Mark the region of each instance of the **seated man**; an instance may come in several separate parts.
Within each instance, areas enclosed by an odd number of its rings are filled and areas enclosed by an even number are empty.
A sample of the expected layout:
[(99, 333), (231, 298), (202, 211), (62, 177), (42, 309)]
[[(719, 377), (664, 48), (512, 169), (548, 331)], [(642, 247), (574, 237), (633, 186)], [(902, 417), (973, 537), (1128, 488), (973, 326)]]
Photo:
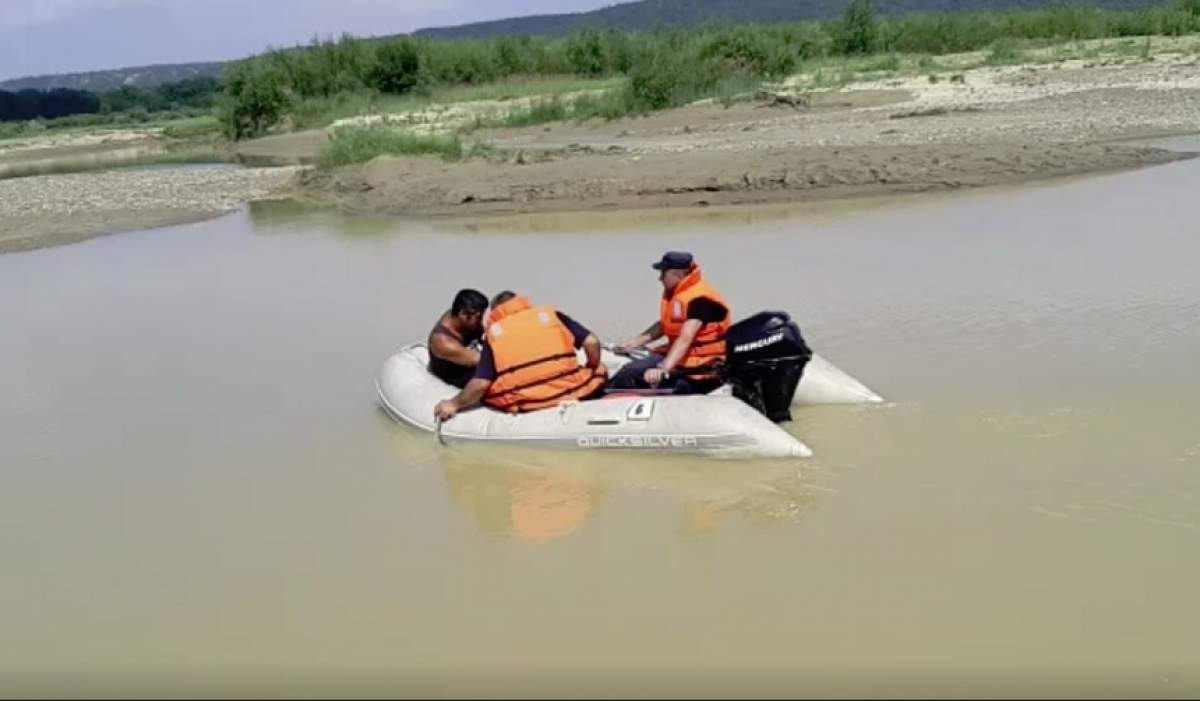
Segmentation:
[[(463, 409), (482, 403), (492, 408), (513, 413), (551, 408), (568, 401), (593, 398), (603, 391), (608, 371), (601, 361), (600, 342), (597, 337), (572, 319), (551, 307), (533, 307), (527, 299), (505, 290), (494, 298), (480, 362), (474, 376), (456, 397), (438, 402), (434, 412), (438, 419), (447, 420)], [(582, 347), (587, 358), (585, 367), (579, 365), (575, 350)]]
[(470, 346), (481, 339), (483, 333), (482, 320), (487, 307), (487, 298), (479, 291), (472, 289), (462, 289), (454, 298), (451, 309), (443, 314), (428, 336), (429, 361), (428, 368), (430, 372), (449, 384), (462, 388), (473, 375), (480, 361), (480, 352)]
[(610, 383), (613, 389), (640, 389), (655, 387), (672, 390), (677, 394), (707, 393), (719, 386), (722, 380), (714, 373), (704, 370), (726, 359), (725, 336), (731, 325), (730, 307), (720, 293), (706, 281), (691, 254), (686, 252), (668, 252), (650, 267), (658, 271), (663, 290), (660, 302), (660, 318), (640, 335), (619, 345), (617, 350), (626, 352), (653, 342), (665, 336), (669, 343), (655, 351), (659, 354), (643, 360), (635, 360), (622, 367)]

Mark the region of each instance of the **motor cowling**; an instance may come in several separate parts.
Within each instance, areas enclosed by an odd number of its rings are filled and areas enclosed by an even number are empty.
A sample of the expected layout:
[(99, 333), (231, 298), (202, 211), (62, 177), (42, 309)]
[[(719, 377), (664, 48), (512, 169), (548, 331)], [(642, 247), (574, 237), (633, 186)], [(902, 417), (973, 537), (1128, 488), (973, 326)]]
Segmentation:
[(727, 355), (725, 370), (726, 379), (732, 387), (734, 395), (754, 407), (774, 422), (791, 421), (790, 404), (805, 368), (813, 353), (804, 340), (798, 326), (785, 311), (764, 311), (733, 324), (726, 335)]

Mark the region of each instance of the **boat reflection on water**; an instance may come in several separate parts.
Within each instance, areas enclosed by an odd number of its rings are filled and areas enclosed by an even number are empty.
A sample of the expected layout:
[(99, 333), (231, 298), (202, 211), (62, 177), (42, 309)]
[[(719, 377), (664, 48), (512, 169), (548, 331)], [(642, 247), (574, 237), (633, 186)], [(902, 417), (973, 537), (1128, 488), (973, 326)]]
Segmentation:
[(627, 494), (654, 493), (678, 503), (680, 529), (684, 535), (714, 534), (736, 514), (759, 521), (797, 521), (813, 506), (813, 493), (803, 482), (800, 465), (795, 461), (751, 461), (715, 464), (676, 456), (651, 456), (632, 454), (582, 454), (503, 447), (472, 447), (441, 450), (434, 458), (443, 471), (450, 500), (472, 518), (480, 531), (529, 543), (545, 543), (571, 536), (604, 510), (607, 504)]

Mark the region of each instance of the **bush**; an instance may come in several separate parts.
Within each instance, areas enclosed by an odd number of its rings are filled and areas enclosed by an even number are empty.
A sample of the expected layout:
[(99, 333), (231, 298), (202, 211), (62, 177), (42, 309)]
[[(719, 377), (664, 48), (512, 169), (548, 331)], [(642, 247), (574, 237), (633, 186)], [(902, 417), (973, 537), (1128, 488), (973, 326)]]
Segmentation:
[(497, 40), (494, 48), (497, 68), (502, 75), (509, 76), (521, 74), (534, 71), (534, 61), (530, 47), (532, 41), (529, 36), (519, 37), (504, 36)]
[(658, 110), (681, 104), (691, 95), (696, 94), (703, 86), (704, 80), (694, 61), (689, 61), (670, 49), (661, 49), (644, 54), (631, 66), (629, 87), (633, 109), (639, 111)]
[(839, 52), (846, 54), (863, 54), (872, 52), (876, 49), (878, 37), (878, 30), (875, 17), (875, 10), (873, 0), (851, 0), (836, 33), (836, 42)]
[(501, 74), (493, 45), (489, 43), (463, 40), (459, 41), (423, 41), (422, 63), (428, 66), (429, 77), (433, 82), (447, 84), (478, 84), (497, 79)]
[(769, 77), (785, 75), (791, 72), (796, 64), (797, 54), (788, 50), (785, 42), (757, 27), (738, 27), (718, 34), (700, 52), (700, 58), (705, 61), (718, 61), (730, 74), (745, 73)]
[(823, 26), (815, 23), (806, 23), (802, 24), (786, 26), (780, 30), (782, 37), (787, 49), (794, 55), (796, 60), (803, 61), (826, 57), (833, 51), (834, 46), (833, 37)]
[(332, 140), (322, 148), (318, 157), (318, 165), (323, 168), (329, 168), (365, 162), (382, 155), (439, 155), (448, 160), (460, 160), (463, 156), (463, 145), (457, 136), (420, 135), (397, 131), (383, 126), (376, 125), (365, 127), (343, 127), (336, 129)]
[(411, 42), (402, 40), (384, 43), (377, 51), (375, 63), (368, 72), (367, 81), (369, 86), (383, 93), (402, 94), (409, 92), (416, 88), (420, 81), (421, 71), (421, 58), (416, 48)]
[(586, 95), (578, 98), (571, 104), (571, 118), (577, 121), (583, 121), (596, 118), (608, 120), (618, 119), (629, 115), (633, 107), (631, 94), (627, 84), (618, 89), (612, 90), (600, 95)]
[(285, 87), (287, 78), (272, 65), (253, 60), (235, 64), (229, 69), (226, 78), (226, 95), (219, 107), (218, 114), (226, 135), (235, 140), (256, 136), (277, 123), (289, 107), (292, 101)]

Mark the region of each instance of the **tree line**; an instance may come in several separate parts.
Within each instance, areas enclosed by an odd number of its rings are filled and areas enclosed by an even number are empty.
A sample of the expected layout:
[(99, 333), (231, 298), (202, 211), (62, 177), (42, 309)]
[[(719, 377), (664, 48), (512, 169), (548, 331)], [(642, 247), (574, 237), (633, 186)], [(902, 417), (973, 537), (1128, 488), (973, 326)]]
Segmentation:
[(159, 85), (153, 88), (141, 88), (129, 86), (101, 93), (63, 88), (47, 90), (25, 89), (13, 92), (0, 90), (0, 122), (59, 119), (76, 115), (98, 115), (141, 113), (150, 114), (174, 111), (211, 112), (223, 90), (222, 81), (209, 77), (198, 77)]
[(1175, 0), (1174, 5), (1132, 10), (1110, 10), (1061, 4), (1043, 9), (977, 13), (933, 13), (877, 17), (874, 0), (852, 0), (841, 18), (835, 20), (771, 24), (715, 24), (641, 32), (589, 28), (563, 37), (507, 36), (494, 39), (439, 40), (417, 37), (315, 41), (309, 46), (273, 50), (226, 67), (226, 96), (219, 114), (228, 136), (236, 139), (258, 134), (304, 104), (358, 92), (393, 94), (419, 93), (437, 85), (479, 84), (520, 76), (628, 77), (618, 114), (665, 108), (704, 96), (728, 81), (777, 77), (796, 71), (804, 62), (834, 56), (877, 53), (939, 54), (983, 49), (1003, 40), (1076, 40), (1161, 34), (1178, 35), (1200, 31), (1200, 0)]
[(38, 119), (52, 119), (79, 114), (94, 114), (100, 111), (100, 100), (98, 96), (90, 92), (60, 88), (47, 91), (28, 89), (12, 92), (0, 90), (0, 122), (33, 120)]

